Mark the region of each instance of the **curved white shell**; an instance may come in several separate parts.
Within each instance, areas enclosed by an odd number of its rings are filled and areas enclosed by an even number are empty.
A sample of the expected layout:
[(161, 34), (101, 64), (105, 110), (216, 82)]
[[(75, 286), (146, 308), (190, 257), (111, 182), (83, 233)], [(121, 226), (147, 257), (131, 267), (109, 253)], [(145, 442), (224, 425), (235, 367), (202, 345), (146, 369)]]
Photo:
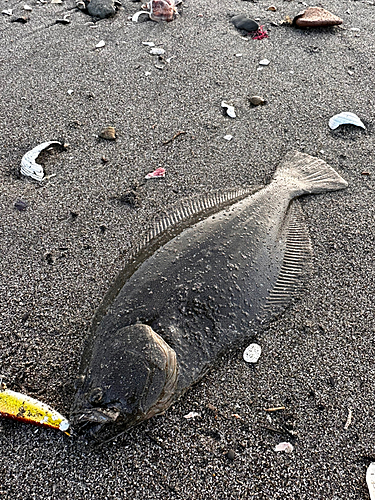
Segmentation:
[(137, 11), (132, 17), (131, 20), (134, 22), (138, 22), (139, 20), (140, 15), (145, 14), (149, 16), (150, 18), (150, 13), (148, 11), (142, 10), (141, 11)]
[(42, 166), (35, 161), (36, 159), (42, 151), (53, 145), (61, 145), (61, 143), (57, 141), (48, 141), (40, 144), (31, 150), (26, 153), (22, 158), (21, 163), (21, 174), (27, 176), (31, 177), (36, 180), (41, 181), (44, 176), (44, 172)]
[(257, 362), (261, 354), (262, 350), (260, 345), (253, 343), (252, 342), (245, 350), (243, 354), (243, 358), (246, 362), (250, 363), (254, 363)]
[(235, 108), (232, 106), (228, 104), (224, 101), (222, 101), (221, 106), (222, 108), (226, 108), (226, 113), (229, 117), (234, 118), (236, 118)]
[(366, 129), (365, 125), (363, 123), (356, 114), (349, 112), (343, 112), (341, 113), (333, 116), (329, 121), (329, 127), (333, 130), (334, 130), (343, 124), (350, 124)]

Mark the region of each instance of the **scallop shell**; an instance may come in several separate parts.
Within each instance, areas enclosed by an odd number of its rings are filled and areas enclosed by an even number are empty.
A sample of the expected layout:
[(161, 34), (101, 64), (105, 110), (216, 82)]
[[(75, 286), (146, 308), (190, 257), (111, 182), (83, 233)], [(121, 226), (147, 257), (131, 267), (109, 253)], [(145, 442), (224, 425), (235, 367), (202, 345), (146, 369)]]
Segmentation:
[(150, 19), (157, 21), (164, 21), (169, 22), (174, 20), (177, 14), (176, 4), (174, 0), (152, 0), (146, 5), (150, 12)]
[(110, 126), (103, 128), (99, 135), (99, 137), (107, 140), (115, 140), (116, 138), (116, 132), (114, 127)]
[(22, 158), (21, 163), (21, 174), (32, 178), (39, 181), (43, 180), (44, 174), (43, 167), (35, 161), (36, 159), (42, 151), (54, 145), (63, 145), (57, 141), (48, 141), (40, 144), (31, 150), (26, 153)]

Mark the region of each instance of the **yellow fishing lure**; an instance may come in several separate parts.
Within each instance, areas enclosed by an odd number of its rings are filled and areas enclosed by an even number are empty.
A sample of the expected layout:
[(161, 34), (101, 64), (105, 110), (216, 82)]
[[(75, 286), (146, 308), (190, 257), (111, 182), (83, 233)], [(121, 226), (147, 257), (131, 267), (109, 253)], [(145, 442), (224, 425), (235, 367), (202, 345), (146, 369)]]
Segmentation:
[(58, 429), (69, 435), (68, 430), (70, 426), (69, 421), (59, 413), (44, 403), (28, 396), (20, 393), (9, 390), (6, 388), (5, 384), (0, 383), (0, 416), (9, 418), (31, 424)]

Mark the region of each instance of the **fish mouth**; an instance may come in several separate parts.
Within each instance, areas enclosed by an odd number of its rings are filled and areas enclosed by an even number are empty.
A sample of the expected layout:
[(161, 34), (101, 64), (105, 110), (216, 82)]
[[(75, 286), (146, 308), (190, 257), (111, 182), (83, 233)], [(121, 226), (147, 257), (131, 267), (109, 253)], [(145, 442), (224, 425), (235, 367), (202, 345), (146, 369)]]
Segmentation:
[(116, 408), (91, 408), (89, 409), (83, 410), (76, 414), (72, 415), (74, 424), (80, 426), (91, 423), (96, 424), (104, 425), (106, 424), (115, 423), (121, 412)]

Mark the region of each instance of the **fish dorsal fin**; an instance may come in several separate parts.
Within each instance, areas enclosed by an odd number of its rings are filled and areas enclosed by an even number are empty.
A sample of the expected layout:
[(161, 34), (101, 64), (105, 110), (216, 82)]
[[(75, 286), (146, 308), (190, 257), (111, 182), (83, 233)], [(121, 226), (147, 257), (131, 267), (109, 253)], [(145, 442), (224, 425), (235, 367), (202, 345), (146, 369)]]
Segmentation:
[(309, 274), (311, 270), (312, 260), (312, 246), (305, 218), (299, 201), (294, 201), (290, 206), (286, 228), (286, 238), (285, 249), (282, 263), (278, 277), (273, 288), (269, 293), (264, 309), (273, 316), (277, 316), (283, 312), (297, 294), (304, 286), (306, 278)]
[(184, 230), (203, 219), (218, 212), (235, 203), (253, 194), (263, 186), (255, 186), (257, 187), (241, 188), (224, 191), (216, 191), (210, 194), (201, 196), (197, 196), (177, 204), (169, 210), (159, 215), (154, 221), (141, 242), (131, 251), (124, 268), (117, 276), (114, 282), (107, 292), (95, 313), (91, 325), (91, 329), (95, 330), (111, 304), (127, 280), (145, 260), (151, 256), (155, 251)]
[(201, 196), (194, 197), (179, 203), (167, 211), (162, 213), (155, 218), (151, 227), (141, 242), (135, 248), (132, 252), (128, 260), (132, 261), (147, 247), (152, 247), (152, 254), (158, 246), (159, 247), (184, 230), (184, 229), (209, 216), (216, 213), (242, 199), (253, 194), (260, 189), (260, 186), (249, 188), (239, 188), (226, 191), (218, 191)]

